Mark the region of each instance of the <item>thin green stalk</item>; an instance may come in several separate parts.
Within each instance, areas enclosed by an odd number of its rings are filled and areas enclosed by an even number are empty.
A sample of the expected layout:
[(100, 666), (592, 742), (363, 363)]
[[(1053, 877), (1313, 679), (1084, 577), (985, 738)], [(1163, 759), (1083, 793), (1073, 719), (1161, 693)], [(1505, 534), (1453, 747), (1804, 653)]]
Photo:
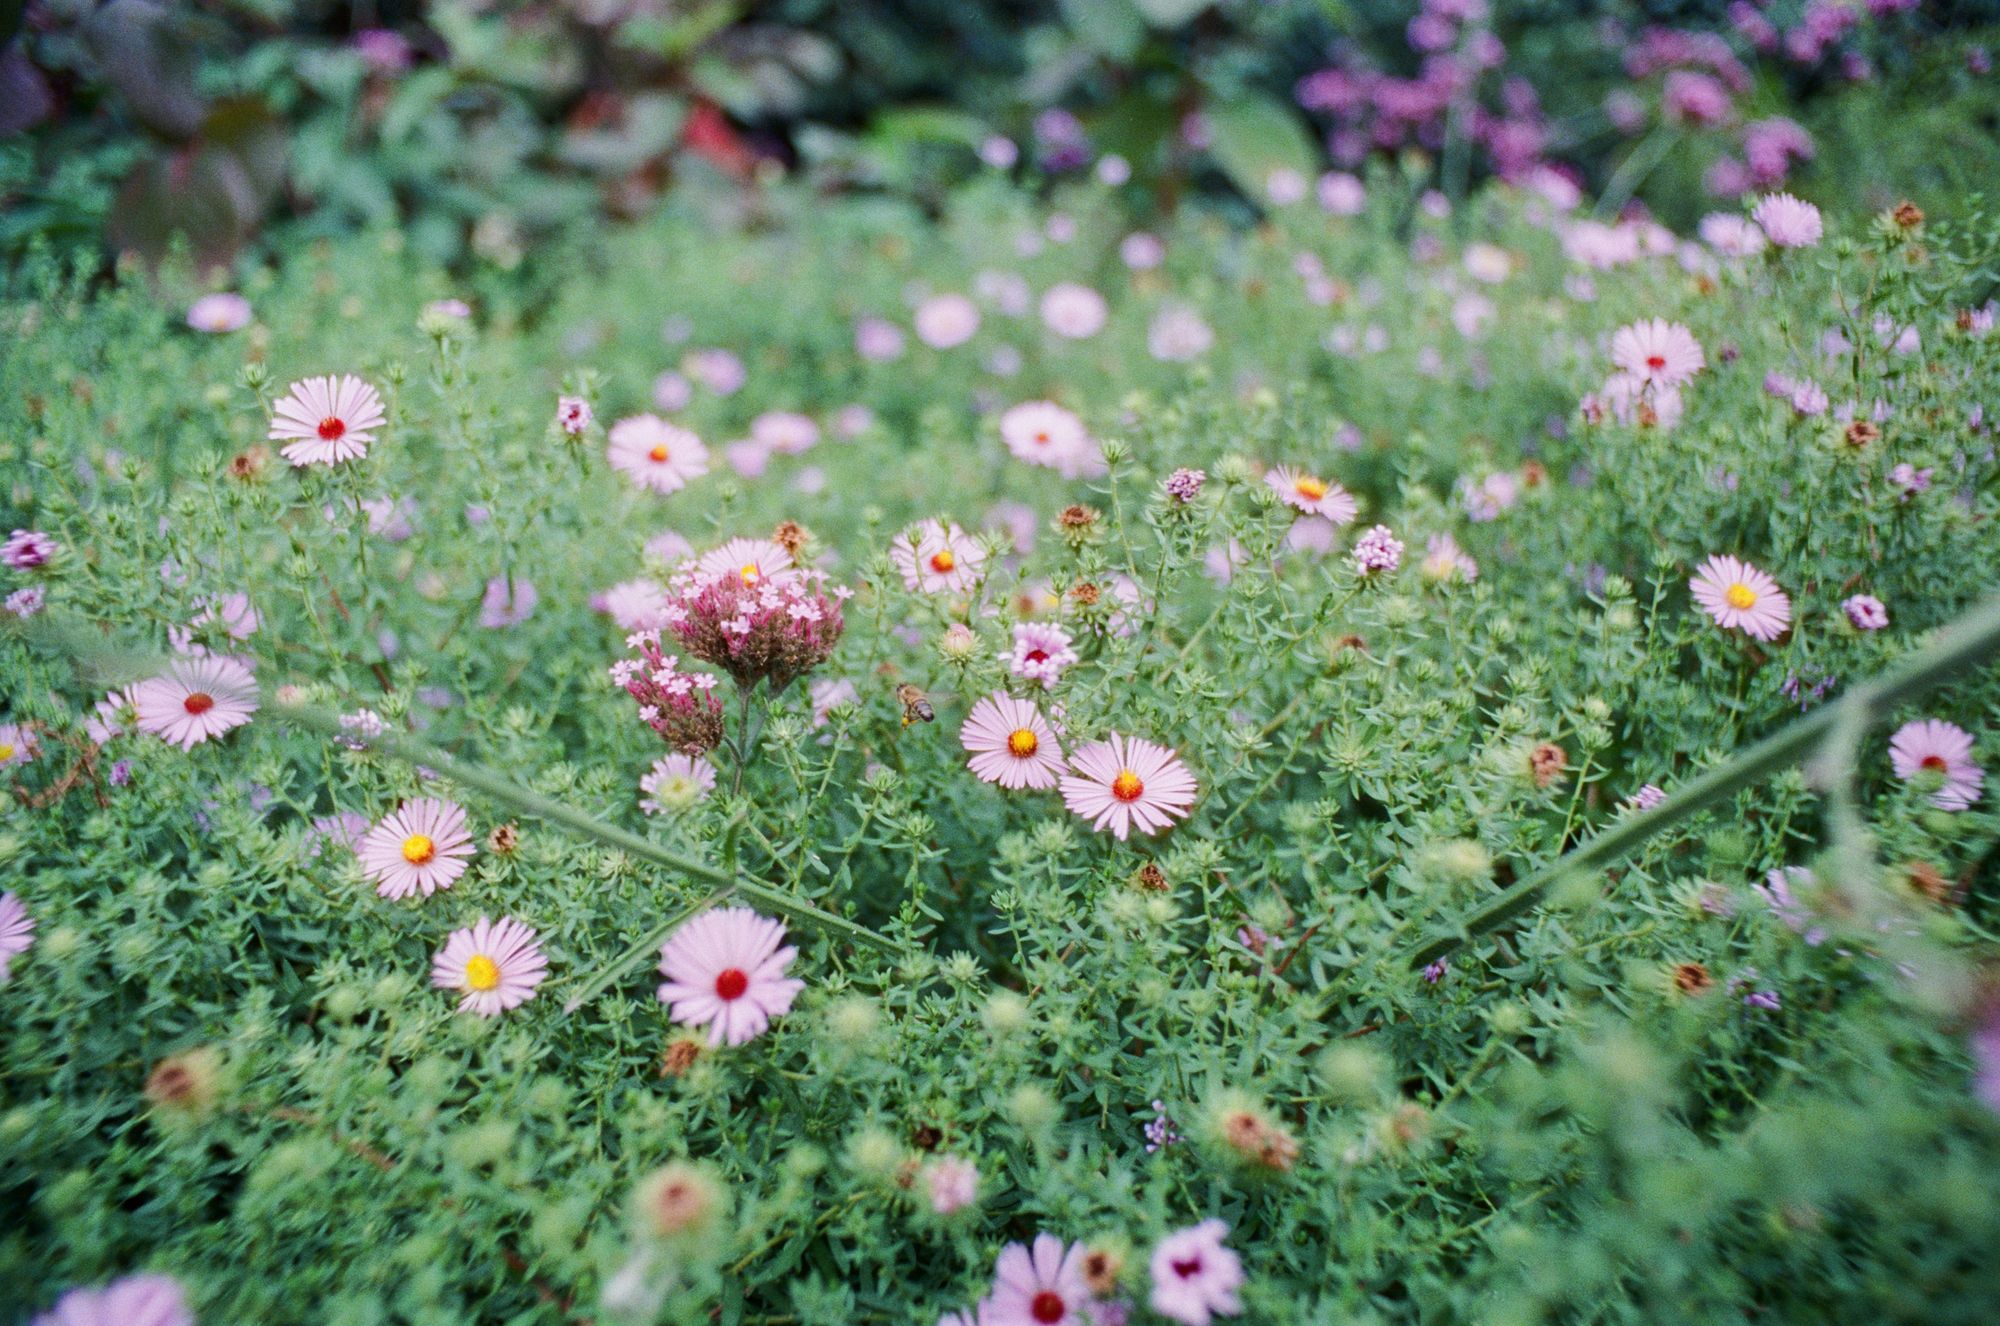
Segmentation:
[(1991, 660), (2000, 650), (2000, 595), (1991, 596), (1942, 631), (1933, 643), (1813, 714), (1800, 719), (1686, 785), (1653, 809), (1628, 816), (1581, 846), (1457, 918), (1455, 922), (1422, 941), (1409, 955), (1410, 966), (1421, 968), (1534, 907), (1556, 880), (1606, 866), (1657, 834), (1820, 749), (1833, 735), (1861, 730), (1884, 721), (1896, 705), (1927, 692)]

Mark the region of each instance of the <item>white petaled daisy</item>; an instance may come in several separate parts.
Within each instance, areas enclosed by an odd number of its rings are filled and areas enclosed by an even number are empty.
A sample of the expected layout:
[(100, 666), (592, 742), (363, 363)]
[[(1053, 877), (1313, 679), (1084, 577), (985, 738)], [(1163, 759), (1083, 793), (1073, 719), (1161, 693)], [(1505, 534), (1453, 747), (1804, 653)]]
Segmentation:
[(1280, 465), (1266, 473), (1266, 483), (1289, 505), (1302, 512), (1323, 517), (1337, 525), (1344, 525), (1353, 521), (1358, 513), (1358, 501), (1337, 483), (1286, 465)]
[(353, 375), (313, 377), (293, 383), (288, 394), (274, 405), (268, 439), (289, 441), (280, 454), (296, 467), (318, 464), (331, 465), (363, 457), (374, 438), (372, 431), (387, 421), (377, 389)]
[(607, 435), (607, 457), (611, 465), (640, 486), (662, 494), (670, 494), (686, 486), (689, 481), (708, 472), (709, 464), (707, 447), (695, 433), (650, 413), (623, 418), (612, 425)]
[(482, 916), (472, 927), (453, 931), (434, 959), (432, 982), (435, 988), (463, 991), (459, 1011), (492, 1018), (529, 1000), (548, 972), (535, 930), (514, 918), (503, 917), (496, 922)]
[(717, 779), (715, 768), (707, 758), (674, 752), (656, 761), (639, 783), (644, 796), (640, 807), (648, 814), (677, 813), (701, 801), (715, 788)]
[(972, 587), (986, 558), (985, 552), (955, 522), (947, 524), (931, 518), (898, 535), (891, 545), (891, 559), (901, 574), (908, 589), (927, 593), (962, 592)]
[(772, 1018), (786, 1013), (805, 983), (783, 975), (798, 951), (784, 944), (783, 926), (744, 907), (711, 909), (684, 923), (663, 946), (659, 971), (668, 979), (658, 987), (658, 998), (669, 1006), (674, 1020), (685, 1025), (708, 1027), (709, 1045), (740, 1045), (763, 1033)]
[(463, 873), (475, 851), (467, 829), (464, 809), (452, 803), (430, 797), (409, 800), (369, 830), (358, 850), (364, 873), (376, 883), (379, 895), (398, 900), (418, 893), (427, 896), (454, 883)]
[(1052, 727), (1034, 705), (997, 691), (975, 703), (960, 732), (962, 746), (972, 754), (967, 767), (984, 781), (995, 782), (1006, 788), (1045, 790), (1056, 787), (1067, 767), (1063, 752)]

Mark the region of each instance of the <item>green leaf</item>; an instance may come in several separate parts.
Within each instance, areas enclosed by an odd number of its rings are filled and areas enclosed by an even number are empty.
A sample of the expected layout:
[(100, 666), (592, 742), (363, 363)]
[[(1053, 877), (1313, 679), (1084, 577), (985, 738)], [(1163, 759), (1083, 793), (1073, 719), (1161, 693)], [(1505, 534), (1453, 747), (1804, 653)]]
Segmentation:
[(1134, 0), (1135, 5), (1147, 21), (1156, 27), (1169, 29), (1180, 27), (1211, 6), (1214, 0)]
[(1289, 169), (1309, 178), (1317, 172), (1320, 156), (1301, 119), (1284, 104), (1271, 99), (1245, 97), (1213, 107), (1206, 113), (1212, 134), (1211, 152), (1217, 163), (1243, 193), (1260, 202), (1265, 196), (1267, 179), (1274, 170)]
[(1103, 55), (1119, 61), (1130, 60), (1147, 34), (1146, 23), (1133, 0), (1062, 0), (1061, 8), (1065, 21), (1076, 38), (1085, 45)]

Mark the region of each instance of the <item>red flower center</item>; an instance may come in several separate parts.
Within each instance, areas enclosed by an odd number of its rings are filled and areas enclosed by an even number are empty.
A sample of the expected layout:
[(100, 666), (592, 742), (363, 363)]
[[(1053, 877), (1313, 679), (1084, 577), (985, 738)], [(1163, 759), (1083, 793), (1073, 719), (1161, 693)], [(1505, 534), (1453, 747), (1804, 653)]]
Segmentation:
[(1659, 354), (1649, 355), (1646, 361), (1648, 368), (1655, 372), (1663, 370), (1666, 365), (1666, 358)]
[(196, 691), (187, 695), (183, 702), (185, 711), (191, 715), (199, 715), (208, 711), (214, 706), (215, 702), (212, 696), (204, 692)]
[(1028, 663), (1040, 663), (1048, 661), (1049, 655), (1045, 650), (1037, 648), (1028, 651), (1024, 656), (1024, 661)]
[(930, 559), (930, 565), (933, 571), (940, 574), (948, 574), (955, 568), (955, 556), (949, 549), (943, 549), (934, 554)]
[(1040, 431), (1034, 434), (1033, 439), (1036, 444), (1047, 445), (1053, 441), (1050, 433), (1046, 431)]
[(342, 437), (346, 431), (346, 426), (343, 420), (337, 417), (330, 416), (323, 419), (319, 424), (317, 430), (319, 437), (324, 440), (333, 441)]
[(736, 968), (728, 968), (717, 975), (715, 982), (715, 991), (718, 997), (724, 1000), (734, 1000), (744, 995), (749, 985), (749, 977), (743, 970)]
[(1173, 1259), (1170, 1264), (1175, 1274), (1183, 1278), (1189, 1278), (1200, 1273), (1203, 1265), (1201, 1257), (1197, 1255), (1186, 1259)]
[(1114, 797), (1121, 801), (1128, 802), (1137, 801), (1144, 793), (1144, 782), (1132, 770), (1122, 769), (1111, 783), (1111, 791)]
[(1043, 1323), (1055, 1323), (1061, 1321), (1067, 1314), (1067, 1307), (1062, 1295), (1050, 1290), (1042, 1290), (1031, 1299), (1030, 1312), (1035, 1321)]
[(1943, 771), (1948, 770), (1948, 763), (1942, 756), (1934, 754), (1924, 757), (1920, 762), (1920, 767), (1928, 770)]

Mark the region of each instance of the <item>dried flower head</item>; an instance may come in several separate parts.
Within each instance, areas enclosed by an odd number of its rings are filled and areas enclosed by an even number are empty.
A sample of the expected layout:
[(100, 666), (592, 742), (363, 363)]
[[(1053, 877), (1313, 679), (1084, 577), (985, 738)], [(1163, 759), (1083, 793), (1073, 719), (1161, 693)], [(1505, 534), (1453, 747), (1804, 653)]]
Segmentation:
[(1713, 987), (1714, 981), (1707, 967), (1698, 961), (1687, 961), (1674, 964), (1670, 972), (1671, 988), (1678, 994), (1684, 996), (1698, 996), (1705, 993)]
[(660, 1167), (640, 1182), (634, 1194), (634, 1218), (643, 1232), (666, 1241), (696, 1237), (712, 1227), (728, 1211), (728, 1193), (706, 1165), (678, 1159)]
[(1533, 747), (1529, 756), (1529, 768), (1537, 788), (1545, 789), (1560, 777), (1567, 766), (1567, 754), (1563, 747), (1553, 742), (1542, 742)]
[(144, 1096), (157, 1109), (186, 1118), (198, 1118), (210, 1112), (219, 1098), (223, 1087), (223, 1062), (219, 1048), (204, 1046), (159, 1060), (149, 1075), (144, 1088)]

